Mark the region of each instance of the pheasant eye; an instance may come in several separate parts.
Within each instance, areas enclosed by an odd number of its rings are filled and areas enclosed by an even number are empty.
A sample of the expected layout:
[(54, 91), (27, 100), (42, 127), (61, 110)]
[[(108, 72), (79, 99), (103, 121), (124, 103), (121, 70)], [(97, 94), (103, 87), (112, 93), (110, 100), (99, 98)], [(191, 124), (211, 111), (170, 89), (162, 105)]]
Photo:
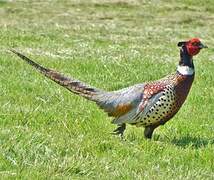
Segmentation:
[(200, 44), (197, 42), (193, 42), (192, 45), (194, 46), (198, 46)]

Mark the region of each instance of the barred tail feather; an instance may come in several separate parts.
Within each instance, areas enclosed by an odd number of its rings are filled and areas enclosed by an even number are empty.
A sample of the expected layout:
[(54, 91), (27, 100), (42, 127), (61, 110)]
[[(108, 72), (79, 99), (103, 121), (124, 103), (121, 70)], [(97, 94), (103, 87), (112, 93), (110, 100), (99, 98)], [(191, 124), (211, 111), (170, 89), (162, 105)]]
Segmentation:
[(67, 77), (64, 75), (58, 72), (44, 67), (30, 59), (24, 55), (12, 49), (10, 51), (17, 55), (18, 56), (23, 60), (32, 66), (38, 71), (50, 79), (54, 81), (60, 85), (64, 87), (70, 91), (74, 93), (84, 97), (87, 99), (94, 101), (96, 101), (96, 95), (97, 95), (103, 92), (102, 90), (92, 87), (78, 80), (76, 80), (72, 78)]

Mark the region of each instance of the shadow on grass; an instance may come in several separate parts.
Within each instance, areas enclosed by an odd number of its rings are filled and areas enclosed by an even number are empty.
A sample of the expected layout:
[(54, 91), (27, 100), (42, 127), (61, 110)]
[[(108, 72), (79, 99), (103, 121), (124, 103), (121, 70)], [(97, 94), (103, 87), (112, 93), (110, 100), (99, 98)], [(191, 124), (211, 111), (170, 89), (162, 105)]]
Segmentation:
[(181, 137), (180, 139), (174, 139), (171, 141), (174, 145), (179, 146), (184, 148), (188, 147), (192, 147), (196, 148), (196, 149), (205, 147), (209, 144), (214, 144), (214, 138), (212, 139), (199, 138), (195, 137), (187, 136), (183, 136), (185, 137)]

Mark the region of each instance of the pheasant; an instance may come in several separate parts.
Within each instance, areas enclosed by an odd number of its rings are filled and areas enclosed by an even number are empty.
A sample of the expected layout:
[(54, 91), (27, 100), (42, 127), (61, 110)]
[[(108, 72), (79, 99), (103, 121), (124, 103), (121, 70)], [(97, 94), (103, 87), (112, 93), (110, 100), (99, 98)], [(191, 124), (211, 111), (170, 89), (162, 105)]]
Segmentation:
[(195, 72), (194, 71), (193, 56), (197, 55), (202, 48), (207, 48), (207, 46), (203, 45), (198, 38), (193, 38), (189, 40), (177, 43), (180, 48), (180, 60), (175, 73), (167, 76), (159, 80), (134, 85), (120, 90), (108, 92), (88, 85), (78, 80), (66, 76), (56, 71), (44, 67), (15, 50), (11, 49), (11, 51), (17, 55), (23, 60), (35, 68), (44, 75), (70, 91), (87, 99), (93, 101), (110, 116), (113, 117), (112, 123), (117, 125), (117, 127), (113, 132), (113, 134), (120, 135), (122, 138), (127, 124), (135, 125), (137, 127), (143, 126), (145, 128), (144, 133), (145, 138), (151, 139), (154, 131), (158, 126), (163, 125), (175, 115), (181, 107), (185, 100), (189, 92), (194, 79)]

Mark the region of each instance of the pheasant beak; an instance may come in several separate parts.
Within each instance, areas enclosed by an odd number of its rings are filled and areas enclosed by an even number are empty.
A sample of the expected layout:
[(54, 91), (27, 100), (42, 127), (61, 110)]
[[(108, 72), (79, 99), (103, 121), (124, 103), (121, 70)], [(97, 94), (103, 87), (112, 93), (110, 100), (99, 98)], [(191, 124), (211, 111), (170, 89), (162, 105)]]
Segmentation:
[(203, 44), (201, 42), (198, 47), (201, 49), (206, 48), (207, 48), (209, 47)]

